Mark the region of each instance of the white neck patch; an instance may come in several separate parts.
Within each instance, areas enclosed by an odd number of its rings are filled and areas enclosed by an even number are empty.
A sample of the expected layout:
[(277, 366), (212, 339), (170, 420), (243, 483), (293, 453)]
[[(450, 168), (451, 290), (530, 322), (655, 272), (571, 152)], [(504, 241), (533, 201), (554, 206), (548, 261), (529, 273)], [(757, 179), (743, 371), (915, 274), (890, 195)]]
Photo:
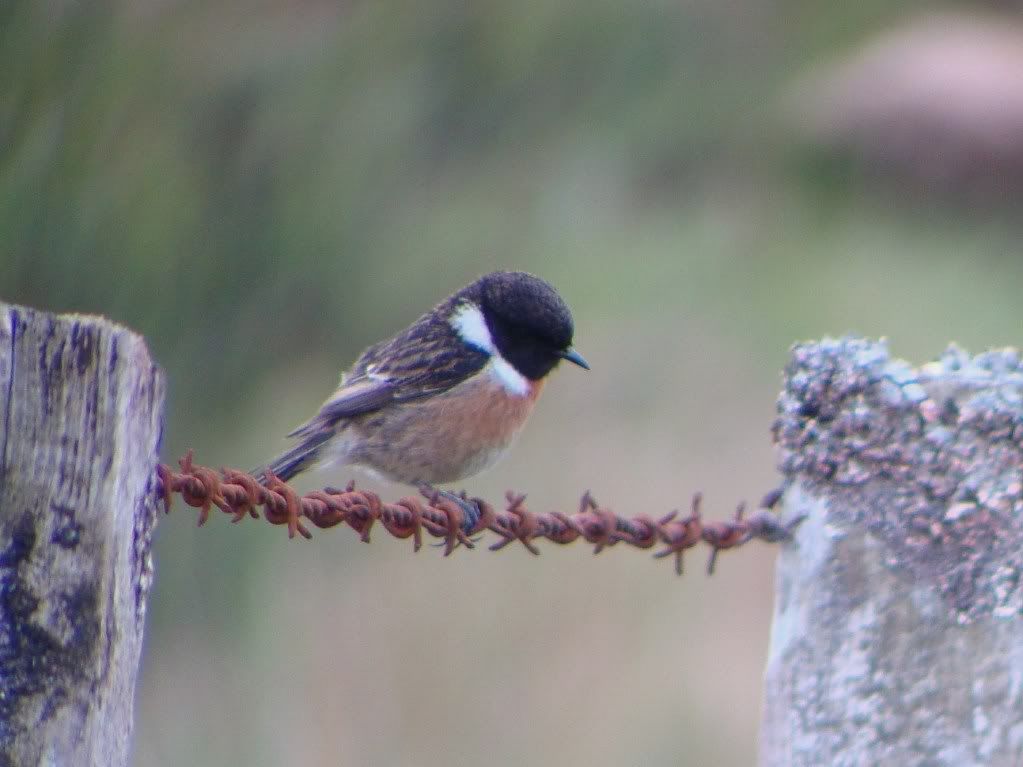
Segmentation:
[(530, 390), (530, 382), (505, 359), (501, 355), (497, 349), (480, 308), (472, 302), (465, 302), (457, 307), (450, 318), (451, 325), (465, 343), (491, 356), (490, 369), (508, 393), (517, 396), (526, 396)]
[(464, 342), (479, 350), (492, 355), (497, 353), (492, 337), (481, 310), (475, 303), (465, 302), (456, 307), (450, 319), (450, 323)]

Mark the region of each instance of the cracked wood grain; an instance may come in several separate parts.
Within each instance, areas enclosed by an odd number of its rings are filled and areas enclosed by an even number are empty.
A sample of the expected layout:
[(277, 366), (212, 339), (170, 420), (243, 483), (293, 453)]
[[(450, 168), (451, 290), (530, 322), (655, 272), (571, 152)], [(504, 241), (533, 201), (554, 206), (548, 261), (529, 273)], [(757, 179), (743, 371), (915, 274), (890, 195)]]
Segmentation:
[(154, 485), (162, 423), (164, 379), (139, 336), (102, 318), (73, 315), (59, 316), (0, 303), (0, 765), (127, 765), (129, 756), (134, 694), (151, 573), (150, 540), (156, 516)]

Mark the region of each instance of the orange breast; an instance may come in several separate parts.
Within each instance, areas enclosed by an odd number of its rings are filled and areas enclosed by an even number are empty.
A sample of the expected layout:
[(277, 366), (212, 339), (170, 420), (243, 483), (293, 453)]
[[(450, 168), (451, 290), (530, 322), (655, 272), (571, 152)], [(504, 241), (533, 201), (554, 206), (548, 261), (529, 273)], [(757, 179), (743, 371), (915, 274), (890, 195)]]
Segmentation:
[(407, 403), (395, 408), (387, 408), (361, 421), (357, 427), (361, 434), (349, 457), (352, 462), (366, 465), (391, 478), (406, 482), (447, 483), (474, 475), (496, 461), (523, 427), (543, 388), (543, 381), (533, 382), (525, 396), (512, 395), (489, 368), (442, 394)]
[(452, 443), (459, 442), (463, 443), (467, 452), (495, 448), (502, 449), (508, 445), (526, 422), (543, 388), (543, 380), (531, 383), (527, 396), (516, 396), (508, 393), (507, 389), (489, 374), (485, 373), (462, 384), (436, 399), (438, 427)]

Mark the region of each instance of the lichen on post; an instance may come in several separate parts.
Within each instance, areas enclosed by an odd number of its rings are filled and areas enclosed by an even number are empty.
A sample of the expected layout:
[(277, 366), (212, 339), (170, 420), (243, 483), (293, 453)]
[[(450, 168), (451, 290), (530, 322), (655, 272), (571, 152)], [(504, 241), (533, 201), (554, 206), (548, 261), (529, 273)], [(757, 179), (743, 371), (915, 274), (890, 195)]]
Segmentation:
[(972, 357), (953, 346), (939, 360), (918, 369), (890, 357), (884, 343), (847, 339), (796, 346), (788, 366), (774, 431), (785, 481), (784, 512), (807, 515), (792, 546), (784, 548), (778, 563), (776, 606), (768, 661), (760, 756), (762, 766), (897, 764), (968, 765), (1019, 765), (1023, 748), (1023, 366), (1016, 351), (995, 351)]

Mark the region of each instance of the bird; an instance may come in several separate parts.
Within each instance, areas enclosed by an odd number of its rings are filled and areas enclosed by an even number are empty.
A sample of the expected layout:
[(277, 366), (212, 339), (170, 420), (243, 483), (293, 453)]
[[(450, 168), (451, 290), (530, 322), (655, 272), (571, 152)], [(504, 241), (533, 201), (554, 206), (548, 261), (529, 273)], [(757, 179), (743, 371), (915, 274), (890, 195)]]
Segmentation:
[[(547, 376), (564, 360), (589, 371), (589, 364), (573, 346), (574, 325), (570, 310), (555, 288), (541, 278), (522, 271), (497, 271), (486, 274), (454, 293), (391, 338), (369, 346), (342, 375), (339, 386), (312, 417), (288, 434), (296, 444), (253, 473), (266, 485), (271, 475), (285, 482), (314, 466), (337, 464), (359, 467), (377, 476), (415, 486), (426, 492), (438, 485), (455, 482), (477, 474), (499, 460), (522, 429), (544, 387)], [(479, 517), (463, 504), (468, 529)], [(458, 502), (457, 495), (441, 491), (445, 497)]]

